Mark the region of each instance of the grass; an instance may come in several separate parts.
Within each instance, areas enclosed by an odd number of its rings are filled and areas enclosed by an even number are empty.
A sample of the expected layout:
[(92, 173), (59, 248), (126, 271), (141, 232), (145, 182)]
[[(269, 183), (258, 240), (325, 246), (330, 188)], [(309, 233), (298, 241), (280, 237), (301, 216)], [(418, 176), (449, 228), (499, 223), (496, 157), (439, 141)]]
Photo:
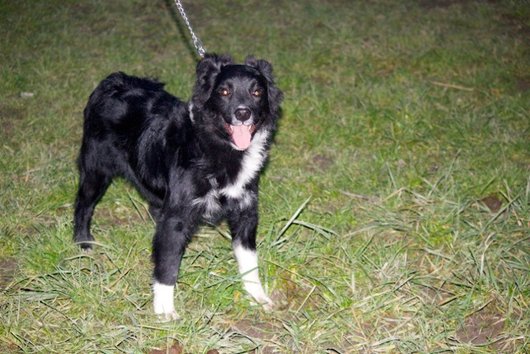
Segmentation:
[(529, 351), (530, 305), (530, 118), (530, 54), (527, 39), (530, 27), (530, 12), (526, 1), (451, 1), (439, 0), (350, 2), (197, 1), (185, 3), (194, 28), (208, 50), (231, 54), (240, 61), (249, 53), (271, 60), (285, 97), (284, 113), (269, 162), (261, 182), (261, 221), (259, 232), (262, 278), (282, 309), (266, 314), (251, 304), (241, 288), (224, 225), (217, 229), (203, 227), (186, 254), (175, 300), (182, 321), (160, 325), (151, 314), (150, 273), (150, 245), (153, 226), (140, 196), (124, 182), (114, 183), (96, 211), (93, 231), (100, 246), (91, 254), (81, 253), (72, 243), (72, 207), (77, 181), (75, 162), (81, 134), (82, 110), (90, 92), (106, 74), (118, 70), (142, 76), (155, 76), (166, 82), (168, 90), (187, 100), (192, 87), (195, 59), (170, 1), (92, 1), (0, 2), (0, 267), (0, 352), (145, 352), (179, 343), (187, 353), (204, 353), (214, 348), (223, 353), (261, 352), (306, 353), (400, 352), (521, 353)]

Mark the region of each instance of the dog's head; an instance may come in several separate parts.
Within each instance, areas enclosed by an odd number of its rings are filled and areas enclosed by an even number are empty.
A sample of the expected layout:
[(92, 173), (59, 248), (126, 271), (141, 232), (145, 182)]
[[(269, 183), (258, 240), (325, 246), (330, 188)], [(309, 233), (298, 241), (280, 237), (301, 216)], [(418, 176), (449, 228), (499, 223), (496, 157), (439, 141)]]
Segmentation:
[(197, 65), (197, 79), (192, 99), (192, 113), (194, 124), (199, 125), (204, 132), (238, 150), (245, 150), (250, 146), (255, 135), (260, 131), (272, 132), (275, 127), (275, 123), (280, 114), (280, 105), (282, 98), (282, 93), (275, 85), (272, 73), (272, 67), (266, 60), (257, 60), (252, 57), (248, 57), (243, 65), (234, 64), (229, 56), (206, 55)]

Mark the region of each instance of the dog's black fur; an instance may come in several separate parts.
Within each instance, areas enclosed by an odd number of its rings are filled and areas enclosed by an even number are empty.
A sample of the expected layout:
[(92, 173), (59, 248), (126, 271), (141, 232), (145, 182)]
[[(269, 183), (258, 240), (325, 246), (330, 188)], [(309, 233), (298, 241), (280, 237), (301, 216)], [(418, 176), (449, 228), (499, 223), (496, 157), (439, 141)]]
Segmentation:
[[(274, 83), (271, 66), (268, 62), (248, 57), (244, 65), (235, 65), (228, 56), (218, 56), (209, 54), (196, 65), (197, 78), (191, 101), (186, 104), (164, 90), (163, 85), (157, 81), (129, 76), (123, 73), (114, 73), (101, 82), (91, 95), (84, 112), (84, 132), (78, 162), (80, 178), (75, 208), (74, 240), (84, 248), (90, 248), (94, 239), (89, 230), (94, 209), (114, 177), (123, 177), (132, 183), (146, 199), (157, 225), (153, 243), (154, 280), (162, 284), (172, 285), (176, 282), (182, 257), (186, 247), (201, 220), (216, 222), (223, 218), (227, 220), (234, 241), (254, 251), (258, 216), (258, 175), (264, 164), (280, 112), (282, 93)], [(242, 131), (243, 126), (249, 133)]]

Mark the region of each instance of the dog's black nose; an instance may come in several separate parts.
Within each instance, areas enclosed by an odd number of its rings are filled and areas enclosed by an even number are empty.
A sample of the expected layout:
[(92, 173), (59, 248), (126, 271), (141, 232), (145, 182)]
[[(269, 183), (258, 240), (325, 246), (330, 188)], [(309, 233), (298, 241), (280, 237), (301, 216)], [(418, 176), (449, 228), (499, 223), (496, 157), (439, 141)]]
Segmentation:
[(250, 109), (246, 108), (237, 108), (235, 112), (235, 116), (239, 121), (243, 122), (247, 120), (251, 117), (251, 113)]

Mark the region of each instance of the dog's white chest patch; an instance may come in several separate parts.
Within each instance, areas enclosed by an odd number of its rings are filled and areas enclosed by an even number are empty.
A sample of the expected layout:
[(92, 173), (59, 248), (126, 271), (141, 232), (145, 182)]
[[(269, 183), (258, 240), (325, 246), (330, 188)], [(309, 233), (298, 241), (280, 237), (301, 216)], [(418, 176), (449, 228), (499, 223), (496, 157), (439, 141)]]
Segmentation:
[(193, 200), (193, 205), (203, 208), (203, 217), (207, 219), (211, 218), (217, 214), (222, 208), (219, 198), (222, 196), (229, 198), (238, 200), (240, 208), (244, 209), (251, 205), (253, 198), (249, 193), (245, 186), (258, 174), (266, 159), (266, 142), (270, 133), (267, 131), (255, 133), (251, 146), (247, 150), (241, 162), (241, 170), (234, 181), (223, 188), (219, 188), (217, 183), (213, 177), (209, 178), (212, 189), (205, 195)]

